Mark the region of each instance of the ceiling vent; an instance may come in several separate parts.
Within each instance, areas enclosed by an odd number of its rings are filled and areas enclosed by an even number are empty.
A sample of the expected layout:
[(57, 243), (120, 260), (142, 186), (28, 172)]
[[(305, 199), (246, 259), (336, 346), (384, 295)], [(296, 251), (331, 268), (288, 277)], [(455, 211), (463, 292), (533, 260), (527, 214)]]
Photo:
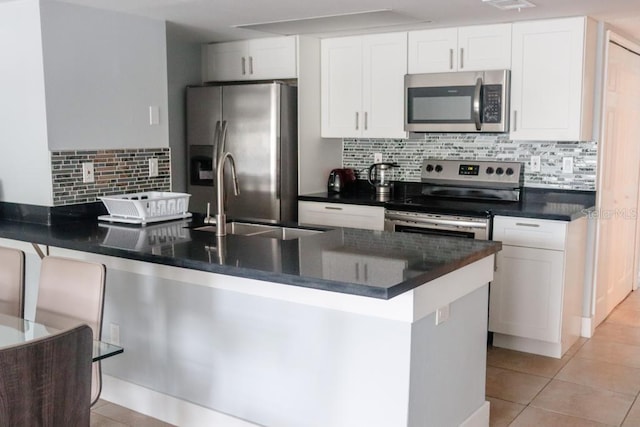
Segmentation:
[(411, 16), (396, 12), (390, 9), (383, 9), (324, 16), (318, 16), (306, 18), (249, 24), (233, 25), (233, 27), (283, 35), (322, 33), (378, 29), (396, 26), (430, 22), (415, 16)]
[(508, 10), (530, 8), (534, 7), (536, 5), (526, 0), (482, 0), (483, 2), (491, 5), (499, 9), (504, 10)]

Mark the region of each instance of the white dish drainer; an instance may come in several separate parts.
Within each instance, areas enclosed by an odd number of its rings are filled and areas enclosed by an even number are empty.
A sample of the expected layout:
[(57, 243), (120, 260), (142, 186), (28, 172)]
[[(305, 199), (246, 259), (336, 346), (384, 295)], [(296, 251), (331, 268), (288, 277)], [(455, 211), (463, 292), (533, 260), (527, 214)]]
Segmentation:
[(192, 216), (188, 209), (190, 194), (170, 192), (150, 191), (152, 192), (145, 192), (111, 196), (100, 197), (100, 198), (110, 214), (97, 217), (100, 220), (133, 224), (143, 224), (154, 222), (188, 218)]

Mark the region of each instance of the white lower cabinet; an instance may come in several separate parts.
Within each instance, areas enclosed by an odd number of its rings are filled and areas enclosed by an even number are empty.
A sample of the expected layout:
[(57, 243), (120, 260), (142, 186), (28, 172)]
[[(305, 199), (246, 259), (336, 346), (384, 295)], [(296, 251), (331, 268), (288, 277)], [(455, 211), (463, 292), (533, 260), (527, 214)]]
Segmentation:
[(299, 201), (298, 204), (299, 223), (305, 224), (370, 229), (371, 230), (384, 230), (384, 207), (378, 206), (350, 205), (351, 204)]
[(560, 358), (578, 338), (581, 332), (582, 303), (586, 242), (586, 217), (571, 221), (556, 221), (496, 216), (494, 220), (494, 231), (493, 240), (502, 241), (503, 249), (497, 254), (495, 275), (490, 287), (489, 330), (493, 332), (493, 346)]

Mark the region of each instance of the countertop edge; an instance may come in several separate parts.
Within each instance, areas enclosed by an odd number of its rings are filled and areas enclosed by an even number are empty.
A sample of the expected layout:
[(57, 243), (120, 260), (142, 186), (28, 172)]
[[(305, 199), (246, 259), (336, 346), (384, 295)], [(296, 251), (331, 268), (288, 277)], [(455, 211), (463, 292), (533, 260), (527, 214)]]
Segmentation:
[[(448, 262), (443, 266), (426, 272), (389, 287), (382, 287), (310, 277), (296, 276), (284, 273), (209, 263), (198, 260), (192, 260), (139, 252), (132, 250), (107, 247), (92, 242), (68, 240), (51, 236), (51, 232), (55, 229), (63, 226), (25, 224), (16, 222), (0, 220), (0, 238), (22, 242), (49, 246), (64, 249), (163, 265), (250, 279), (259, 280), (287, 285), (387, 300), (420, 286), (446, 274), (487, 256), (494, 254), (501, 250), (501, 242), (494, 242), (468, 256)], [(2, 223), (11, 223), (17, 228), (16, 232), (9, 230), (5, 227), (1, 227)], [(23, 230), (34, 227), (27, 234)]]

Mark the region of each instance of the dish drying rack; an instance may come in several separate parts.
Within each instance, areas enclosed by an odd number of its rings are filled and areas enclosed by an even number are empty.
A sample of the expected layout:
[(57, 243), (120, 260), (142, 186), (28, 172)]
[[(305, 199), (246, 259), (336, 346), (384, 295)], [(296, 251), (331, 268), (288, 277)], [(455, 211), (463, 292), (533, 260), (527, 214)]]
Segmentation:
[(190, 218), (192, 215), (188, 210), (190, 194), (184, 193), (151, 191), (112, 196), (99, 197), (110, 214), (97, 217), (99, 220), (132, 224), (139, 224), (144, 225), (148, 223), (178, 219)]

